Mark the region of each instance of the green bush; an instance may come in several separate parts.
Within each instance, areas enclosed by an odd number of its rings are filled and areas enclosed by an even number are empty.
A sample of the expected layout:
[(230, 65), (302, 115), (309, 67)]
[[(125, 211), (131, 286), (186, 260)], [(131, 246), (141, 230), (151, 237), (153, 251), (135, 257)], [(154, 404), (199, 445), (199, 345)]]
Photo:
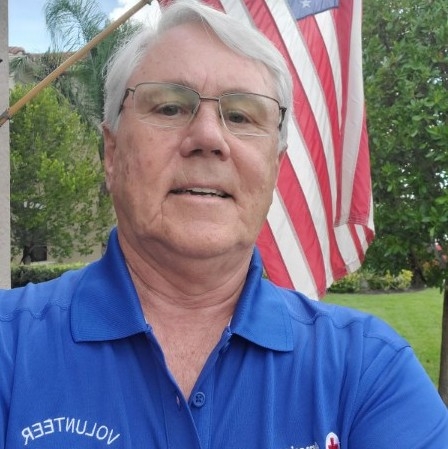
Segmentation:
[(443, 259), (440, 260), (434, 259), (435, 260), (423, 262), (422, 267), (423, 277), (427, 285), (432, 286), (436, 286), (440, 288), (440, 286), (444, 285), (444, 280), (448, 278), (448, 270), (446, 265), (446, 261)]
[(394, 285), (393, 285), (396, 290), (407, 290), (410, 288), (412, 281), (413, 275), (412, 271), (403, 269), (400, 272), (394, 279)]
[(331, 286), (328, 290), (328, 292), (335, 293), (356, 293), (370, 291), (404, 291), (410, 288), (412, 280), (412, 271), (402, 269), (398, 275), (393, 275), (388, 271), (384, 274), (378, 274), (369, 270), (360, 270), (354, 273), (349, 274), (335, 282)]
[(361, 283), (362, 281), (360, 272), (355, 272), (349, 274), (337, 281), (333, 283), (329, 290), (330, 292), (335, 293), (355, 293), (361, 291), (362, 287)]
[(86, 265), (82, 263), (62, 264), (42, 264), (25, 265), (13, 265), (11, 268), (11, 286), (12, 288), (24, 286), (30, 282), (34, 283), (38, 283), (50, 280), (58, 277), (67, 271), (81, 268)]

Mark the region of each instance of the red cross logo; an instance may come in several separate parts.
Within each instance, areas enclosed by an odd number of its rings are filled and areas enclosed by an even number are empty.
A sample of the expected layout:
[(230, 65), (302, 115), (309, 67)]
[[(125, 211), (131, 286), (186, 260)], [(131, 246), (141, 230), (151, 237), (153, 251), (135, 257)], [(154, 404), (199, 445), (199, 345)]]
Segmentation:
[(332, 432), (328, 434), (326, 438), (326, 449), (341, 449), (338, 436)]

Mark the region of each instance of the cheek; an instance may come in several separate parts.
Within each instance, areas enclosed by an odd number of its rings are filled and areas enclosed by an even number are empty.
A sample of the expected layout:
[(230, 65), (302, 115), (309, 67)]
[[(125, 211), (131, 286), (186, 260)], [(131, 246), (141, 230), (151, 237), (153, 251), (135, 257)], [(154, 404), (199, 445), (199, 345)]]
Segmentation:
[(127, 185), (132, 185), (133, 181), (138, 175), (134, 173), (134, 163), (128, 155), (124, 154), (119, 156), (121, 157), (115, 159), (114, 164), (114, 170), (112, 180), (112, 192), (119, 193)]
[(244, 186), (243, 191), (244, 204), (242, 205), (244, 220), (246, 225), (258, 232), (265, 219), (271, 205), (277, 177), (277, 169), (278, 165), (274, 159), (266, 158), (258, 158), (247, 165), (241, 170), (240, 175)]
[(139, 130), (134, 126), (133, 131), (122, 138), (119, 142), (114, 168), (115, 194), (121, 198), (122, 207), (127, 207), (126, 202), (139, 205), (138, 207), (147, 210), (154, 203), (158, 204), (168, 188), (177, 159), (169, 148), (174, 147), (168, 139), (161, 139), (153, 136), (150, 129)]
[(243, 178), (245, 181), (246, 187), (252, 194), (271, 198), (273, 189), (275, 188), (278, 172), (278, 163), (276, 158), (263, 157), (256, 160), (252, 160), (251, 163), (247, 164), (245, 169), (242, 173)]
[(144, 157), (150, 153), (144, 150), (151, 147), (152, 144), (151, 139), (146, 138), (137, 132), (127, 133), (118, 141), (117, 149), (118, 150), (116, 167), (118, 176), (122, 178), (122, 181), (130, 181), (135, 179), (135, 177), (139, 175), (144, 166), (147, 162)]
[(142, 177), (142, 167), (143, 161), (141, 161), (140, 153), (136, 145), (135, 138), (128, 134), (117, 139), (117, 145), (115, 151), (113, 162), (113, 170), (110, 179), (110, 191), (114, 197), (119, 198), (136, 192), (136, 186)]

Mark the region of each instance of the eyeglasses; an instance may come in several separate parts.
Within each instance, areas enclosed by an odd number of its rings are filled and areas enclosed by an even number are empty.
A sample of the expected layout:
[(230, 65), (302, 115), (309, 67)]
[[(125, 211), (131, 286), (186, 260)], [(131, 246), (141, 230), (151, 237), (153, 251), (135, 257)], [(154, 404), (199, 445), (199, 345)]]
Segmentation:
[(144, 82), (137, 85), (133, 88), (127, 88), (119, 109), (119, 114), (122, 110), (126, 99), (132, 92), (134, 110), (141, 120), (152, 125), (165, 128), (179, 128), (185, 126), (191, 122), (195, 116), (202, 100), (218, 102), (219, 114), (225, 127), (234, 135), (245, 136), (268, 136), (276, 129), (281, 129), (285, 116), (286, 108), (280, 106), (279, 102), (275, 99), (264, 95), (252, 93), (227, 93), (217, 97), (202, 96), (194, 90), (188, 87), (174, 83)]

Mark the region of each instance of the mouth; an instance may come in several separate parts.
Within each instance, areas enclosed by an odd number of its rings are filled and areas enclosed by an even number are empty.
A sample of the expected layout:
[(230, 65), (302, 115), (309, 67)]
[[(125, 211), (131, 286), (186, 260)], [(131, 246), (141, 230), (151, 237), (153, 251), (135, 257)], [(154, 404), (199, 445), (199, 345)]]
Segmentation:
[(187, 194), (195, 196), (203, 196), (223, 198), (229, 198), (232, 196), (227, 193), (221, 190), (211, 188), (207, 188), (193, 187), (189, 188), (182, 189), (184, 188), (174, 189), (169, 192), (177, 195)]

